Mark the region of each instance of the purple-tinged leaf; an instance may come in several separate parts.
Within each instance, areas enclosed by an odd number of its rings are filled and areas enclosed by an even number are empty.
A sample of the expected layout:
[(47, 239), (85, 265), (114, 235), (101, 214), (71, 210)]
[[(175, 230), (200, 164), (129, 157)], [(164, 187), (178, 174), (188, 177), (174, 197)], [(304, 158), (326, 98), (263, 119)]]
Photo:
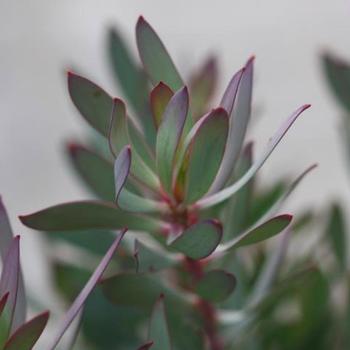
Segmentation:
[(219, 246), (217, 250), (219, 252), (224, 252), (244, 246), (254, 244), (263, 241), (280, 233), (289, 226), (293, 216), (288, 214), (284, 214), (277, 216), (252, 229), (250, 229), (229, 241)]
[(18, 290), (20, 265), (19, 248), (19, 236), (16, 236), (9, 247), (5, 258), (1, 275), (0, 284), (0, 297), (2, 297), (6, 294), (9, 293), (5, 308), (2, 315), (2, 319), (4, 320), (4, 326), (0, 338), (0, 348), (3, 344), (4, 340), (10, 335), (13, 328), (12, 324), (16, 305)]
[(23, 224), (31, 228), (44, 231), (66, 231), (90, 229), (120, 229), (127, 226), (130, 229), (143, 231), (158, 232), (162, 229), (162, 223), (155, 219), (148, 217), (129, 213), (121, 210), (111, 202), (95, 201), (79, 201), (61, 204), (47, 208), (29, 215), (19, 217)]
[(174, 64), (165, 47), (154, 30), (144, 19), (141, 15), (138, 20), (136, 27), (136, 38), (139, 54), (145, 70), (155, 87), (161, 80), (174, 91), (176, 91), (184, 85), (182, 79), (179, 74), (177, 69)]
[(191, 108), (192, 114), (195, 121), (204, 114), (216, 88), (218, 77), (218, 72), (217, 61), (215, 57), (209, 57), (200, 68), (193, 76), (190, 83)]
[(107, 136), (108, 134), (110, 115), (112, 108), (112, 97), (106, 93), (103, 89), (91, 81), (85, 78), (68, 71), (68, 87), (71, 99), (78, 110), (89, 124), (103, 135)]
[(236, 279), (233, 274), (227, 272), (223, 270), (217, 269), (219, 270), (213, 270), (205, 273), (196, 286), (195, 291), (201, 298), (210, 302), (222, 302), (230, 296), (234, 290), (236, 285)]
[(172, 190), (174, 163), (176, 151), (180, 141), (188, 110), (189, 99), (187, 87), (183, 87), (182, 89), (176, 92), (169, 102), (164, 112), (163, 118), (157, 134), (156, 151), (156, 160), (159, 177), (164, 189), (167, 193), (171, 194)]
[(188, 142), (186, 138), (186, 152), (183, 160), (182, 169), (184, 172), (184, 201), (187, 203), (193, 203), (207, 193), (216, 176), (221, 163), (225, 148), (229, 122), (227, 112), (222, 108), (218, 108), (213, 110), (208, 114), (200, 119), (193, 128), (195, 132), (191, 131), (189, 135), (193, 135)]
[(6, 293), (1, 297), (0, 302), (0, 318), (1, 316), (3, 311), (7, 303), (7, 301), (9, 296), (9, 292)]
[(164, 299), (164, 295), (161, 295), (154, 305), (149, 325), (148, 334), (148, 339), (153, 341), (153, 350), (171, 350), (172, 348), (168, 326), (168, 324), (165, 310)]
[(154, 344), (153, 341), (150, 341), (146, 343), (137, 349), (138, 350), (147, 350), (151, 348), (152, 348), (153, 344)]
[(220, 104), (222, 107), (226, 109), (230, 117), (230, 123), (228, 140), (222, 164), (217, 177), (210, 192), (211, 193), (218, 191), (226, 184), (233, 171), (243, 143), (250, 118), (251, 112), (252, 91), (253, 83), (253, 67), (254, 57), (252, 57), (245, 66), (243, 70), (239, 71), (232, 79), (224, 95)]
[(161, 82), (151, 91), (150, 96), (150, 102), (153, 120), (155, 125), (156, 129), (158, 129), (161, 123), (165, 109), (174, 93), (173, 92), (167, 85), (162, 82)]
[(205, 258), (209, 256), (216, 248), (219, 244), (221, 240), (222, 236), (222, 226), (218, 221), (214, 220), (206, 220), (197, 223), (189, 227), (169, 244), (169, 247), (172, 249), (182, 253), (188, 257), (197, 260)]
[(52, 342), (52, 344), (49, 348), (49, 350), (54, 350), (60, 341), (64, 334), (80, 311), (84, 304), (86, 300), (101, 278), (113, 256), (121, 241), (127, 229), (123, 229), (118, 235), (114, 242), (109, 249), (83, 289), (73, 303), (70, 308), (67, 312), (58, 328), (57, 334)]
[(31, 350), (41, 335), (46, 326), (49, 317), (49, 313), (47, 311), (35, 317), (17, 329), (12, 335), (5, 345), (3, 350)]
[(207, 208), (222, 202), (230, 197), (234, 194), (248, 182), (256, 173), (262, 166), (271, 154), (286, 133), (302, 112), (309, 108), (311, 105), (304, 105), (298, 109), (287, 119), (276, 133), (269, 142), (265, 150), (261, 156), (253, 164), (249, 170), (240, 179), (230, 186), (218, 192), (208, 196), (202, 199), (196, 203), (196, 206), (200, 208)]
[[(0, 253), (2, 261), (4, 262), (8, 249), (13, 239), (13, 234), (7, 213), (1, 198), (0, 196)], [(19, 276), (18, 287), (17, 300), (12, 325), (11, 331), (15, 330), (18, 327), (25, 321), (26, 317), (26, 312), (27, 304), (22, 270), (19, 266)]]

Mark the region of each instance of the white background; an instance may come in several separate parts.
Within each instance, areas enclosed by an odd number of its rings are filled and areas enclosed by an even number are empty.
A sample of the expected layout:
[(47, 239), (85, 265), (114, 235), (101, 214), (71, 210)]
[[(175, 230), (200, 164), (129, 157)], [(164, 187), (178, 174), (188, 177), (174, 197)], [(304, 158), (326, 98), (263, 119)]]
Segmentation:
[(350, 2), (342, 0), (239, 0), (199, 1), (179, 0), (175, 1), (155, 0), (104, 1), (80, 0), (40, 1), (0, 0), (0, 191), (7, 206), (16, 232), (22, 235), (23, 264), (29, 289), (46, 295), (44, 259), (46, 247), (39, 239), (39, 233), (23, 228), (16, 217), (59, 202), (89, 197), (67, 165), (62, 146), (65, 141), (82, 135), (87, 129), (70, 102), (67, 92), (65, 70), (76, 67), (113, 94), (118, 95), (111, 73), (106, 54), (106, 35), (108, 26), (118, 26), (129, 40), (131, 47), (135, 50), (134, 27), (139, 15), (143, 14), (158, 32), (184, 76), (208, 53), (215, 53), (220, 57), (221, 91), (231, 76), (251, 54), (256, 54), (256, 82), (254, 96), (256, 107), (261, 111), (250, 136), (257, 140), (257, 153), (282, 120), (297, 107), (310, 102), (314, 107), (305, 113), (292, 129), (261, 172), (261, 183), (271, 183), (282, 175), (295, 175), (314, 162), (320, 163), (320, 168), (307, 178), (285, 209), (298, 213), (311, 204), (321, 209), (332, 199), (341, 199), (348, 205), (349, 183), (344, 154), (339, 137), (341, 112), (331, 96), (322, 73), (319, 56), (325, 50), (330, 50), (350, 60)]

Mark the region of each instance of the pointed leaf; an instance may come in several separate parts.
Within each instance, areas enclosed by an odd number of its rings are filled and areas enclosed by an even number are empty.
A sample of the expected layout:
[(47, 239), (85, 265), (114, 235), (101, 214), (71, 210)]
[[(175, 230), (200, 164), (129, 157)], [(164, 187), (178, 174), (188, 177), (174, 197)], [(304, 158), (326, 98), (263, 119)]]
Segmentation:
[(101, 88), (90, 80), (68, 71), (68, 86), (70, 95), (74, 104), (81, 114), (89, 124), (103, 135), (106, 136), (108, 135), (110, 115), (112, 108), (112, 98)]
[(180, 252), (191, 258), (196, 260), (205, 258), (211, 254), (216, 248), (220, 242), (222, 235), (222, 228), (221, 224), (217, 221), (213, 220), (205, 220), (193, 225), (188, 228), (170, 244), (170, 248)]
[(175, 155), (182, 133), (188, 109), (189, 98), (187, 88), (185, 87), (176, 92), (169, 102), (165, 110), (162, 122), (158, 130), (156, 148), (156, 158), (158, 173), (165, 191), (171, 193)]
[(200, 119), (194, 127), (195, 131), (193, 134), (186, 151), (183, 168), (185, 169), (185, 203), (192, 203), (202, 197), (209, 189), (216, 176), (221, 163), (225, 148), (228, 130), (228, 117), (226, 112), (222, 107), (214, 110), (207, 115)]
[(254, 244), (265, 240), (278, 234), (284, 230), (290, 223), (293, 217), (287, 214), (283, 214), (275, 217), (258, 226), (251, 230), (249, 230), (228, 242), (218, 247), (218, 251), (225, 251), (237, 248), (243, 246)]
[(233, 274), (227, 272), (223, 270), (211, 270), (213, 271), (206, 272), (202, 278), (199, 281), (194, 291), (202, 298), (208, 301), (213, 302), (222, 302), (230, 296), (234, 290), (236, 285), (236, 279)]
[(161, 82), (151, 91), (150, 96), (150, 101), (152, 114), (154, 123), (157, 129), (158, 129), (162, 121), (162, 118), (166, 108), (170, 100), (174, 93), (173, 92), (167, 85), (162, 82)]
[[(7, 251), (13, 240), (13, 235), (8, 216), (2, 200), (0, 196), (0, 253), (3, 265), (7, 254)], [(22, 270), (20, 266), (19, 274), (18, 289), (17, 296), (17, 300), (12, 325), (12, 331), (18, 327), (25, 321), (26, 317), (26, 312), (27, 304)]]
[(57, 335), (55, 336), (51, 346), (49, 348), (50, 350), (54, 350), (60, 341), (66, 331), (79, 313), (87, 299), (90, 294), (97, 284), (101, 278), (109, 263), (113, 257), (115, 252), (119, 245), (127, 229), (123, 229), (118, 235), (114, 242), (109, 249), (97, 267), (87, 283), (83, 289), (77, 297), (64, 317), (58, 329)]
[(46, 326), (49, 316), (49, 312), (44, 312), (26, 323), (16, 330), (16, 331), (10, 338), (5, 345), (4, 350), (31, 350), (41, 335)]
[(156, 85), (161, 81), (168, 85), (173, 91), (176, 91), (184, 85), (180, 76), (172, 60), (160, 39), (152, 27), (147, 23), (141, 15), (136, 26), (136, 37), (139, 54), (146, 72), (154, 85)]
[(160, 228), (159, 222), (155, 219), (134, 215), (121, 210), (112, 203), (100, 201), (81, 201), (79, 202), (71, 202), (53, 206), (29, 215), (19, 217), (22, 223), (27, 226), (34, 229), (48, 231), (64, 231), (90, 229), (119, 229), (123, 227), (127, 227), (134, 230), (157, 232)]
[(196, 205), (199, 207), (204, 208), (212, 206), (217, 204), (227, 199), (237, 192), (241, 188), (251, 179), (262, 166), (271, 154), (286, 133), (301, 113), (310, 107), (310, 105), (304, 105), (295, 111), (285, 122), (281, 127), (270, 140), (264, 152), (246, 173), (244, 176), (243, 176), (236, 182), (230, 186), (216, 193), (206, 197), (199, 201)]
[(170, 350), (172, 349), (169, 332), (167, 320), (164, 303), (164, 296), (162, 295), (157, 301), (153, 309), (148, 332), (148, 339), (153, 341), (153, 350)]
[(211, 57), (204, 62), (204, 63), (192, 78), (190, 84), (191, 106), (191, 110), (195, 121), (196, 120), (203, 115), (215, 91), (217, 83), (218, 77), (218, 72), (217, 61), (215, 57)]

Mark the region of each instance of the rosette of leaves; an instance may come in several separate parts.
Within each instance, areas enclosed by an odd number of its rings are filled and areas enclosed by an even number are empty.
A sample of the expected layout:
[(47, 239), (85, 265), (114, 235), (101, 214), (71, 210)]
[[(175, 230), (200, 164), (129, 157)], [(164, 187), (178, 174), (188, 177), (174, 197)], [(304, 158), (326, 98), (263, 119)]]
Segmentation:
[[(291, 114), (268, 142), (257, 159), (253, 161), (251, 144), (246, 142), (245, 137), (251, 114), (254, 57), (250, 59), (231, 79), (219, 103), (212, 109), (207, 109), (216, 83), (217, 69), (214, 59), (208, 60), (187, 84), (180, 74), (160, 39), (151, 26), (141, 17), (136, 24), (136, 38), (142, 69), (132, 58), (118, 33), (111, 31), (109, 44), (112, 62), (119, 84), (130, 104), (128, 109), (121, 98), (113, 97), (92, 81), (73, 72), (68, 72), (68, 87), (71, 98), (81, 115), (101, 136), (105, 151), (107, 145), (111, 154), (74, 143), (69, 146), (69, 154), (75, 168), (98, 199), (60, 204), (20, 218), (23, 223), (31, 228), (47, 231), (99, 255), (100, 244), (111, 238), (112, 230), (127, 227), (137, 235), (134, 244), (125, 244), (121, 253), (116, 260), (117, 266), (113, 275), (102, 281), (102, 289), (107, 301), (98, 290), (90, 303), (86, 304), (83, 328), (90, 344), (98, 349), (133, 349), (144, 341), (143, 349), (229, 349), (236, 346), (237, 339), (228, 333), (222, 315), (236, 307), (243, 308), (249, 303), (249, 310), (235, 328), (235, 334), (258, 320), (257, 305), (261, 304), (273, 283), (280, 260), (278, 256), (268, 263), (273, 266), (260, 283), (255, 298), (242, 290), (242, 298), (235, 292), (236, 278), (230, 269), (240, 265), (236, 257), (238, 248), (258, 243), (287, 230), (293, 217), (288, 214), (277, 214), (281, 205), (312, 167), (308, 169), (295, 180), (276, 192), (252, 214), (251, 198), (253, 178), (295, 121), (310, 105), (304, 105)], [(84, 268), (56, 266), (66, 296), (79, 279), (84, 280)], [(151, 314), (148, 330), (143, 326)], [(244, 271), (234, 271), (238, 274), (244, 275)]]

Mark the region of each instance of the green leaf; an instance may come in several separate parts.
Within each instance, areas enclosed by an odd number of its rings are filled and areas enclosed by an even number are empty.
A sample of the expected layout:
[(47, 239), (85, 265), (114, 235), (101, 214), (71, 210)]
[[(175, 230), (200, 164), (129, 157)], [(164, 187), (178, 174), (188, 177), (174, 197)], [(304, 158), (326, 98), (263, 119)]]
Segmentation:
[(167, 319), (166, 316), (164, 302), (164, 296), (162, 295), (157, 301), (154, 306), (149, 326), (148, 335), (148, 339), (153, 342), (152, 349), (157, 350), (170, 350), (172, 349), (169, 332)]
[(26, 323), (16, 330), (14, 334), (10, 338), (5, 345), (4, 350), (31, 350), (41, 335), (46, 326), (49, 316), (49, 312), (44, 312)]
[(110, 61), (118, 83), (127, 99), (135, 111), (143, 130), (149, 144), (153, 145), (155, 141), (155, 129), (149, 119), (148, 88), (146, 75), (136, 63), (129, 51), (126, 44), (119, 33), (115, 29), (111, 29), (109, 33), (108, 41)]
[(326, 229), (326, 234), (329, 241), (332, 247), (339, 266), (341, 270), (345, 272), (347, 269), (347, 234), (343, 211), (338, 204), (333, 204), (330, 209), (329, 217), (328, 222)]
[(338, 58), (336, 58), (330, 55), (323, 55), (323, 64), (326, 76), (335, 96), (344, 109), (350, 114), (350, 65), (346, 62)]
[(112, 108), (112, 98), (100, 87), (91, 81), (71, 72), (68, 72), (68, 88), (72, 100), (77, 109), (89, 124), (103, 135), (108, 136), (109, 124)]
[(158, 174), (165, 191), (166, 191), (170, 194), (172, 190), (172, 186), (174, 165), (174, 161), (177, 148), (180, 141), (188, 110), (189, 98), (187, 88), (185, 87), (176, 92), (174, 96), (170, 100), (164, 112), (163, 118), (157, 134), (156, 151), (156, 158)]
[(182, 80), (172, 60), (163, 44), (158, 36), (151, 26), (146, 22), (142, 16), (138, 20), (136, 27), (136, 37), (139, 54), (143, 64), (144, 68), (155, 87), (155, 85), (162, 81), (170, 87), (174, 91), (176, 91), (184, 85)]
[(187, 147), (183, 166), (186, 170), (185, 179), (185, 199), (186, 203), (193, 203), (207, 193), (216, 176), (221, 163), (225, 148), (228, 132), (228, 116), (226, 112), (222, 107), (214, 110), (199, 120), (190, 133), (189, 137), (186, 141)]
[(195, 224), (189, 227), (174, 240), (170, 243), (169, 247), (186, 255), (186, 256), (196, 260), (205, 258), (211, 254), (219, 244), (222, 237), (222, 226), (218, 221), (214, 220), (206, 220)]
[(22, 223), (27, 226), (34, 229), (48, 231), (62, 231), (92, 229), (119, 229), (125, 227), (134, 230), (157, 232), (160, 228), (159, 221), (147, 217), (134, 215), (118, 209), (113, 203), (100, 201), (80, 201), (78, 202), (71, 202), (53, 206), (29, 215), (19, 217)]
[(235, 288), (236, 282), (236, 278), (232, 274), (227, 272), (223, 270), (211, 270), (213, 271), (206, 272), (203, 277), (199, 281), (195, 290), (198, 295), (202, 298), (208, 301), (213, 302), (221, 302), (228, 298), (231, 295)]
[(70, 144), (67, 149), (68, 149), (70, 159), (73, 166), (76, 171), (84, 181), (90, 190), (100, 198), (109, 201), (113, 201), (114, 197), (114, 186), (113, 167), (112, 163), (102, 157), (96, 153), (78, 144)]
[(248, 230), (242, 234), (228, 242), (227, 242), (219, 247), (219, 251), (226, 251), (237, 248), (243, 246), (254, 244), (265, 240), (278, 234), (284, 230), (290, 223), (293, 217), (287, 214), (283, 214), (275, 217), (252, 229)]
[(167, 85), (162, 82), (161, 82), (151, 91), (150, 96), (150, 101), (152, 114), (154, 123), (157, 129), (158, 129), (162, 121), (163, 115), (168, 104), (174, 93), (173, 92)]

